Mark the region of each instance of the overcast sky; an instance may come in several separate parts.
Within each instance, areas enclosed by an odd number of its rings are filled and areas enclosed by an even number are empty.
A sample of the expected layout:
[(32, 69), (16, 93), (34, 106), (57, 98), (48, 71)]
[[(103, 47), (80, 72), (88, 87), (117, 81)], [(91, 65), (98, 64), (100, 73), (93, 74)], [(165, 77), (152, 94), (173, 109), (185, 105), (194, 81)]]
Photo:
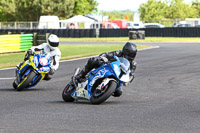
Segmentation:
[[(124, 10), (129, 9), (135, 11), (137, 11), (140, 5), (141, 4), (148, 1), (149, 0), (95, 0), (99, 3), (98, 8), (99, 11), (105, 10), (103, 11), (121, 10)], [(190, 3), (191, 3), (192, 0), (184, 0), (185, 2)]]

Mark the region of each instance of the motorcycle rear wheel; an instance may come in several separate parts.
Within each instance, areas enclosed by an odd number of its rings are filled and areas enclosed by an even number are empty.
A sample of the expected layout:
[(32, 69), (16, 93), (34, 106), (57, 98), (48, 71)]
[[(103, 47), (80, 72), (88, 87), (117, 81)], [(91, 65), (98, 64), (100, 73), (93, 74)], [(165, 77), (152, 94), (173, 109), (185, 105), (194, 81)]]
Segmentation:
[(68, 83), (67, 85), (64, 89), (62, 93), (62, 97), (65, 102), (73, 102), (75, 99), (70, 95), (76, 90), (74, 89), (69, 88), (71, 87)]
[(96, 91), (94, 91), (90, 99), (90, 102), (93, 104), (100, 104), (107, 100), (112, 94), (115, 90), (116, 86), (117, 88), (117, 83), (114, 81), (110, 81), (105, 87), (104, 89), (106, 90), (100, 95), (98, 96), (94, 96), (96, 95)]
[(23, 80), (22, 82), (23, 82), (20, 86), (18, 85), (16, 89), (17, 91), (21, 91), (25, 89), (23, 88), (26, 88), (31, 82), (36, 75), (32, 70)]

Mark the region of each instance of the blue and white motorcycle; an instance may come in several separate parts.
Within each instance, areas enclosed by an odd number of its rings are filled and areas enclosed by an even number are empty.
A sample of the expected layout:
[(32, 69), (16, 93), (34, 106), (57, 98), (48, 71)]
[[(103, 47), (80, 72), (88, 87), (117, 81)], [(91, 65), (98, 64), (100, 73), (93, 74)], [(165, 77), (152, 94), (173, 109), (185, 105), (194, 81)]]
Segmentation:
[[(93, 104), (100, 104), (107, 100), (111, 95), (125, 83), (125, 84), (132, 80), (133, 76), (130, 76), (130, 64), (128, 60), (122, 57), (118, 57), (114, 56), (116, 60), (108, 64), (103, 64), (98, 68), (91, 71), (86, 75), (86, 79), (85, 82), (80, 83), (76, 86), (73, 85), (71, 80), (68, 84), (67, 84), (63, 91), (62, 96), (63, 100), (66, 102), (71, 102), (79, 100), (87, 100), (91, 102)], [(74, 76), (78, 74), (80, 70), (78, 67), (75, 71)]]
[(34, 55), (31, 55), (21, 66), (21, 67), (16, 69), (16, 78), (13, 83), (13, 88), (17, 90), (18, 91), (24, 90), (34, 86), (40, 82), (45, 76), (45, 75), (49, 73), (50, 69), (49, 55), (44, 56), (44, 55), (34, 53)]

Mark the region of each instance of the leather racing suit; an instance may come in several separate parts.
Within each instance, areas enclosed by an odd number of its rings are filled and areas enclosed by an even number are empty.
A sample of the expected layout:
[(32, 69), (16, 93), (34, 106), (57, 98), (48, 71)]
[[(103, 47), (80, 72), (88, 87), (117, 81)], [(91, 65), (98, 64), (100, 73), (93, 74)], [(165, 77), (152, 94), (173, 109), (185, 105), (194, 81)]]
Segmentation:
[[(85, 78), (84, 80), (86, 74), (94, 68), (96, 68), (100, 67), (101, 64), (105, 62), (110, 62), (115, 61), (114, 56), (120, 57), (124, 57), (123, 52), (120, 50), (116, 51), (110, 52), (100, 54), (99, 56), (90, 58), (85, 66), (81, 72), (75, 77), (78, 81), (79, 82), (81, 82), (85, 80)], [(132, 78), (129, 83), (131, 83), (132, 82), (134, 78), (134, 74), (136, 67), (137, 63), (133, 60), (129, 60), (130, 64), (131, 76)], [(118, 97), (122, 94), (122, 88), (118, 88), (120, 89), (115, 92), (114, 92), (113, 96)], [(125, 85), (127, 85), (126, 83)]]
[(59, 65), (59, 61), (61, 57), (61, 53), (58, 47), (56, 47), (53, 49), (52, 50), (48, 43), (43, 43), (40, 45), (31, 47), (30, 49), (33, 51), (36, 51), (41, 50), (41, 54), (46, 56), (47, 55), (50, 57), (50, 59), (49, 57), (50, 62), (51, 66), (50, 64), (51, 69), (55, 70), (54, 71), (58, 69)]

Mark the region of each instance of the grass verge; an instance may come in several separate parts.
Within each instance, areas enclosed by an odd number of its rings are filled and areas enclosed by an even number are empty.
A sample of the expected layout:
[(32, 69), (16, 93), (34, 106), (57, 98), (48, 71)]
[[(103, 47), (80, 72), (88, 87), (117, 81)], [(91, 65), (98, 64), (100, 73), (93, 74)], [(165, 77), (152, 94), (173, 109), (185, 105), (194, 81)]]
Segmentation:
[[(108, 52), (116, 50), (118, 50), (122, 49), (123, 45), (60, 45), (59, 47), (61, 51), (62, 55), (61, 60), (65, 60), (77, 58), (91, 56), (97, 55), (104, 52)], [(13, 67), (20, 63), (24, 58), (25, 52), (21, 52), (19, 53), (1, 54), (0, 55), (0, 69), (3, 68)], [(150, 46), (137, 45), (138, 49), (148, 48)]]

